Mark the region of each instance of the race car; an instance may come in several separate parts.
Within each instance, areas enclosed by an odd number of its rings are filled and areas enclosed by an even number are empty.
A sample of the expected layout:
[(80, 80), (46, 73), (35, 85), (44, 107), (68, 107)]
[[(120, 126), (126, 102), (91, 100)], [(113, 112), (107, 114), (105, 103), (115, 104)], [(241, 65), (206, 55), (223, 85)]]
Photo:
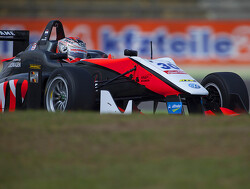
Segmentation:
[[(68, 57), (67, 53), (57, 53), (56, 51), (58, 40), (65, 38), (62, 22), (55, 20), (51, 20), (47, 25), (39, 41), (28, 46), (29, 35), (28, 31), (0, 31), (0, 40), (5, 40), (14, 41), (13, 50), (14, 54), (13, 58), (3, 60), (3, 68), (0, 74), (0, 105), (1, 111), (12, 111), (26, 109), (39, 109), (44, 108), (49, 111), (53, 112), (57, 111), (80, 110), (100, 111), (100, 113), (123, 113), (127, 114), (140, 111), (138, 107), (141, 102), (150, 101), (154, 101), (153, 112), (156, 111), (158, 103), (162, 102), (166, 103), (166, 112), (169, 114), (176, 114), (197, 113), (213, 115), (219, 113), (234, 115), (241, 113), (248, 113), (249, 107), (249, 98), (246, 86), (244, 82), (240, 76), (231, 72), (222, 72), (212, 73), (206, 76), (200, 83), (175, 64), (171, 58), (167, 57), (152, 59), (145, 59), (137, 56), (137, 52), (133, 50), (124, 49), (124, 58), (115, 59), (103, 52), (98, 50), (88, 50), (87, 57), (74, 63), (68, 63), (64, 61)], [(56, 29), (56, 40), (50, 40), (52, 29)]]

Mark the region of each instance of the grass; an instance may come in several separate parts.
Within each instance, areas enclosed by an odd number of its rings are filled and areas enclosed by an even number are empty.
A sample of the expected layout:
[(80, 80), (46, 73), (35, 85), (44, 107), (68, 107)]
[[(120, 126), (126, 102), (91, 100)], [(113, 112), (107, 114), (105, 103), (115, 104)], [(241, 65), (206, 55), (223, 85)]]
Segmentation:
[(181, 68), (193, 77), (198, 80), (201, 80), (207, 75), (214, 72), (232, 72), (236, 73), (240, 76), (241, 76), (243, 80), (249, 80), (250, 78), (250, 66), (248, 65), (245, 66), (241, 65), (241, 66), (236, 64), (234, 65), (224, 65), (220, 66), (218, 65), (210, 66), (206, 66), (188, 65), (180, 65), (180, 69)]
[(104, 189), (108, 188), (135, 189), (195, 188), (250, 188), (250, 116), (229, 117), (221, 116), (215, 117), (193, 116), (169, 116), (162, 114), (154, 115), (133, 115), (129, 116), (109, 115), (101, 115), (94, 113), (79, 112), (57, 113), (49, 113), (42, 111), (24, 111), (26, 112), (6, 113), (0, 115), (0, 189), (34, 189), (79, 188)]

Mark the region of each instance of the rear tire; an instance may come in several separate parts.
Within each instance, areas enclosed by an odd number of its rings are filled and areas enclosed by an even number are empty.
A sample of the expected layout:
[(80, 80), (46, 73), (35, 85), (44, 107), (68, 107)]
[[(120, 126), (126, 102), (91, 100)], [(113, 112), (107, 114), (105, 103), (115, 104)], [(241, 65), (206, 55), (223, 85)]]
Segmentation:
[(52, 73), (47, 82), (45, 90), (44, 100), (45, 108), (49, 111), (53, 112), (57, 111), (76, 110), (93, 110), (95, 105), (95, 91), (93, 79), (89, 73), (83, 69), (80, 68), (64, 67), (56, 70)]
[(237, 95), (241, 100), (247, 111), (249, 110), (249, 99), (248, 92), (246, 86), (244, 82), (240, 76), (234, 73), (230, 72), (215, 72), (217, 73), (212, 73), (208, 75), (202, 80), (201, 84), (208, 90), (209, 94), (208, 96), (203, 98), (203, 103), (205, 110), (220, 111), (219, 109), (220, 107), (224, 107), (232, 110), (236, 108), (236, 103), (232, 95)]

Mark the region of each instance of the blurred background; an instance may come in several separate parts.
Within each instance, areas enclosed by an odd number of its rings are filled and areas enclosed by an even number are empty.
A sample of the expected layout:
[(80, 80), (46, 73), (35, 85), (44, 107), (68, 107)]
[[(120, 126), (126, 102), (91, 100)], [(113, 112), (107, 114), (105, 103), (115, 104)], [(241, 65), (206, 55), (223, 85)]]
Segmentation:
[(101, 19), (106, 18), (141, 18), (170, 19), (249, 19), (250, 5), (250, 0), (128, 0), (124, 1), (118, 0), (44, 0), (9, 0), (0, 2), (0, 16), (3, 18), (41, 18), (58, 17), (97, 18)]

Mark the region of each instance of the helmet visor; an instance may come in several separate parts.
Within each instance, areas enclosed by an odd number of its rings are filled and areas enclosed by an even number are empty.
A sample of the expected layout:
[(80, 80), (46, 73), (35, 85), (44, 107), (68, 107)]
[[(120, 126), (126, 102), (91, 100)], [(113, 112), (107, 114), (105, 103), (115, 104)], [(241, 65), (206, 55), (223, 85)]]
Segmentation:
[(71, 48), (71, 50), (68, 50), (68, 57), (72, 59), (80, 58), (81, 59), (85, 59), (87, 56), (87, 51), (86, 51), (82, 49), (75, 49)]
[(74, 59), (76, 58), (85, 59), (87, 54), (84, 52), (68, 52), (68, 54), (69, 58)]

